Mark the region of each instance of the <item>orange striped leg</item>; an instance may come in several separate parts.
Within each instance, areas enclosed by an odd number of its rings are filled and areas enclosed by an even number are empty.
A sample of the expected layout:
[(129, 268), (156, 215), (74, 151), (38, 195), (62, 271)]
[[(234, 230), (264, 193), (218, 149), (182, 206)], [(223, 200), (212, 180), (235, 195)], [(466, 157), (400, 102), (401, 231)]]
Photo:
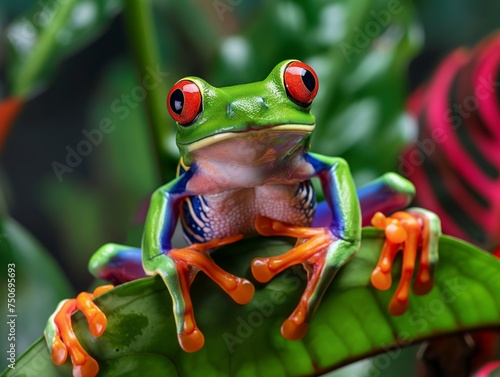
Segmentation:
[(178, 337), (179, 343), (182, 349), (187, 352), (195, 352), (202, 348), (204, 341), (204, 336), (198, 328), (196, 324), (190, 293), (190, 286), (197, 272), (201, 270), (216, 283), (236, 302), (240, 304), (246, 304), (252, 299), (255, 289), (252, 283), (247, 280), (228, 273), (215, 264), (208, 254), (208, 251), (221, 246), (235, 242), (241, 239), (242, 235), (237, 235), (221, 239), (215, 239), (205, 243), (199, 244), (193, 244), (181, 249), (173, 249), (166, 254), (174, 261), (180, 290), (171, 294), (174, 299), (174, 305), (183, 309), (174, 311), (178, 328)]
[(263, 236), (287, 236), (299, 239), (295, 247), (282, 255), (271, 257), (254, 259), (251, 266), (254, 277), (260, 282), (268, 282), (277, 274), (294, 265), (302, 263), (309, 274), (306, 288), (297, 307), (283, 324), (281, 330), (282, 334), (286, 339), (293, 340), (301, 339), (306, 334), (310, 318), (321, 298), (322, 294), (321, 290), (327, 286), (335, 272), (326, 277), (323, 273), (329, 247), (337, 240), (327, 228), (313, 228), (292, 226), (264, 217), (258, 217), (255, 222), (256, 229)]

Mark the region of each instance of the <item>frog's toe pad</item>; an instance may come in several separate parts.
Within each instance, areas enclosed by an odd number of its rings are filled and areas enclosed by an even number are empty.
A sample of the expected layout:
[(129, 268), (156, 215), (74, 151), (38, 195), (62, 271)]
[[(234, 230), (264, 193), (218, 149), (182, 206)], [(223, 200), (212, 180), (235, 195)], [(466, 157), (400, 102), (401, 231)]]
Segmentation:
[[(99, 287), (97, 290), (101, 293), (97, 294), (95, 292), (92, 294), (86, 292), (82, 292), (77, 296), (76, 300), (77, 304), (77, 308), (84, 314), (87, 320), (91, 334), (95, 337), (101, 336), (105, 329), (107, 324), (107, 320), (106, 315), (92, 302), (93, 298), (113, 288), (112, 284), (107, 286)], [(103, 288), (107, 288), (107, 290), (103, 290)]]
[(392, 284), (392, 278), (391, 274), (384, 271), (378, 266), (374, 269), (374, 270), (371, 275), (371, 282), (374, 287), (380, 290), (386, 290), (390, 288)]
[(254, 277), (258, 282), (265, 283), (269, 282), (274, 276), (274, 272), (270, 270), (269, 263), (269, 258), (255, 258), (251, 264), (251, 270)]
[(409, 306), (409, 298), (407, 294), (395, 294), (391, 300), (388, 308), (391, 315), (396, 316), (402, 315), (408, 310)]
[(255, 288), (253, 284), (247, 280), (241, 278), (237, 278), (237, 287), (233, 290), (228, 292), (231, 298), (237, 303), (243, 305), (249, 303), (252, 299), (255, 292)]
[(89, 328), (91, 332), (94, 337), (98, 337), (102, 335), (106, 327), (107, 323), (107, 318), (105, 314), (101, 312), (97, 312), (94, 316), (89, 322)]
[(99, 370), (99, 368), (98, 364), (96, 360), (92, 358), (88, 358), (83, 364), (79, 365), (74, 365), (73, 368), (73, 376), (76, 377), (91, 377), (96, 376)]
[(204, 336), (201, 331), (196, 327), (193, 332), (187, 333), (183, 332), (178, 334), (178, 340), (181, 347), (184, 351), (190, 353), (195, 352), (199, 350), (203, 347), (204, 343)]
[[(413, 287), (413, 292), (417, 295), (424, 295), (430, 292), (432, 289), (434, 285), (434, 281), (429, 274), (428, 278), (422, 279), (419, 280), (418, 277)], [(424, 275), (423, 272), (422, 275)]]
[(406, 241), (408, 237), (408, 235), (406, 231), (400, 223), (395, 221), (386, 226), (385, 229), (385, 233), (386, 237), (389, 241), (393, 243), (400, 244)]
[(303, 338), (306, 334), (308, 330), (308, 324), (305, 322), (297, 323), (289, 318), (284, 321), (281, 328), (281, 332), (284, 338), (290, 340), (299, 340)]
[(68, 353), (66, 345), (63, 343), (61, 339), (57, 336), (54, 340), (52, 346), (51, 354), (51, 358), (54, 364), (58, 365), (62, 365), (65, 361), (67, 358)]

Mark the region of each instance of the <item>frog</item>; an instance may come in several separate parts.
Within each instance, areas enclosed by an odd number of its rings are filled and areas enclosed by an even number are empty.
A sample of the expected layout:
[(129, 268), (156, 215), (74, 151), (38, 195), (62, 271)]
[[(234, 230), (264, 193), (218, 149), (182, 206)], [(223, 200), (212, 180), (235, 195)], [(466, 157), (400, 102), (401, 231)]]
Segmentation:
[[(310, 152), (311, 138), (317, 123), (311, 109), (319, 88), (318, 76), (312, 67), (302, 61), (291, 59), (279, 63), (263, 81), (218, 88), (200, 78), (191, 76), (181, 79), (173, 85), (166, 99), (166, 106), (177, 127), (176, 141), (180, 154), (176, 177), (152, 194), (145, 222), (141, 247), (107, 244), (100, 248), (89, 262), (89, 269), (94, 276), (109, 281), (113, 285), (98, 287), (93, 293), (83, 292), (76, 298), (62, 302), (47, 324), (45, 335), (54, 363), (62, 364), (70, 354), (75, 375), (96, 376), (99, 364), (82, 348), (72, 329), (71, 314), (80, 309), (87, 318), (92, 335), (99, 336), (106, 330), (106, 316), (92, 300), (116, 285), (144, 277), (159, 275), (170, 292), (179, 345), (185, 352), (195, 352), (203, 347), (205, 339), (196, 322), (189, 288), (197, 273), (202, 271), (237, 303), (243, 305), (251, 301), (256, 288), (250, 279), (236, 276), (220, 268), (211, 257), (211, 253), (222, 246), (238, 242), (245, 237), (264, 236), (284, 236), (296, 239), (295, 246), (281, 255), (253, 259), (250, 268), (256, 282), (265, 283), (292, 266), (302, 265), (307, 272), (307, 285), (296, 307), (281, 327), (281, 334), (290, 341), (303, 339), (325, 292), (339, 270), (354, 257), (360, 246), (362, 227), (370, 224), (384, 230), (385, 240), (378, 262), (371, 276), (371, 282), (378, 289), (388, 289), (392, 283), (392, 264), (399, 250), (403, 253), (400, 281), (387, 310), (394, 315), (401, 315), (408, 309), (410, 284), (416, 294), (425, 294), (433, 287), (433, 272), (438, 259), (437, 241), (440, 235), (439, 217), (421, 208), (407, 208), (415, 194), (414, 186), (407, 179), (390, 172), (357, 188), (346, 160)], [(177, 222), (181, 223), (187, 246), (174, 247), (172, 240)], [(312, 180), (317, 178), (325, 200), (319, 202)], [(419, 265), (415, 278), (414, 272), (417, 261)]]

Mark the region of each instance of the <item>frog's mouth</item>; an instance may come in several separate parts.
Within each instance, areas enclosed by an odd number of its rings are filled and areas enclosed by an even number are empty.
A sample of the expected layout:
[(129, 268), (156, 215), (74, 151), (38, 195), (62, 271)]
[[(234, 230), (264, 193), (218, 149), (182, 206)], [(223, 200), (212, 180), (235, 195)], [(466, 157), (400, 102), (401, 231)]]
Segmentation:
[(265, 133), (271, 132), (276, 133), (293, 133), (305, 135), (311, 134), (315, 127), (315, 123), (311, 124), (288, 124), (254, 128), (250, 127), (243, 131), (222, 132), (202, 139), (191, 143), (182, 144), (186, 147), (188, 152), (192, 152), (222, 141), (234, 138), (252, 137), (252, 135), (257, 135), (261, 136)]

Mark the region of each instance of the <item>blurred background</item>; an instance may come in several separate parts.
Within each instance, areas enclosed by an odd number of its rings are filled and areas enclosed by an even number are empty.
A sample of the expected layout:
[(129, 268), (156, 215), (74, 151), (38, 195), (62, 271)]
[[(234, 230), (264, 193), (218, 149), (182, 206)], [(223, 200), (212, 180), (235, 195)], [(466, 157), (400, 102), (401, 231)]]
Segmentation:
[[(500, 2), (492, 0), (421, 0), (417, 1), (357, 0), (264, 1), (260, 0), (154, 0), (152, 14), (142, 14), (140, 5), (134, 8), (125, 1), (71, 0), (2, 0), (0, 7), (0, 99), (18, 101), (20, 110), (12, 125), (4, 120), (0, 143), (1, 162), (0, 183), (6, 213), (32, 235), (37, 249), (49, 251), (61, 273), (61, 282), (75, 291), (85, 290), (93, 281), (86, 267), (90, 255), (103, 244), (109, 242), (137, 244), (141, 221), (148, 196), (160, 185), (174, 176), (177, 156), (174, 123), (168, 116), (163, 101), (171, 85), (185, 75), (201, 76), (216, 87), (262, 80), (279, 61), (290, 58), (302, 59), (312, 65), (320, 79), (320, 91), (312, 111), (316, 114), (318, 125), (313, 141), (313, 151), (343, 156), (349, 161), (358, 183), (363, 183), (387, 171), (397, 171), (400, 152), (417, 134), (415, 123), (405, 112), (405, 102), (409, 94), (427, 79), (442, 58), (459, 46), (472, 46), (499, 27)], [(55, 307), (47, 304), (47, 314)]]

